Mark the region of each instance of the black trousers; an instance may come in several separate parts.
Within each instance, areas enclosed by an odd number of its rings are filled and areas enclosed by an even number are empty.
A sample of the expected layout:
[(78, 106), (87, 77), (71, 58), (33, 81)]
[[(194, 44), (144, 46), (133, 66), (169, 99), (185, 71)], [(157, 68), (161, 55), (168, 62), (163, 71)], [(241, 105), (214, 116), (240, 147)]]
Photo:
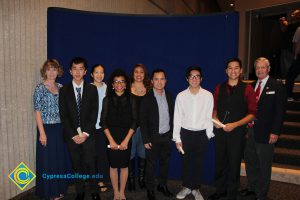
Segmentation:
[(96, 130), (95, 139), (95, 152), (96, 168), (96, 172), (102, 175), (102, 178), (99, 180), (97, 181), (105, 182), (109, 182), (110, 180), (109, 171), (108, 152), (107, 146), (108, 144), (107, 139), (103, 131), (103, 129), (98, 129)]
[(147, 164), (146, 167), (146, 175), (145, 180), (147, 189), (150, 190), (154, 190), (155, 186), (155, 170), (156, 162), (159, 161), (159, 170), (158, 183), (161, 185), (166, 185), (167, 183), (168, 176), (169, 162), (171, 154), (171, 132), (169, 132), (162, 135), (156, 134), (156, 135), (152, 137), (152, 141), (151, 142), (152, 146), (151, 149), (146, 149), (146, 160)]
[(72, 165), (74, 172), (83, 175), (89, 175), (90, 177), (91, 178), (85, 179), (77, 178), (74, 180), (75, 182), (76, 193), (81, 193), (85, 191), (85, 183), (87, 182), (89, 186), (89, 190), (92, 194), (97, 192), (97, 182), (95, 178), (92, 178), (92, 176), (96, 174), (95, 150), (95, 140), (93, 135), (90, 135), (85, 142), (79, 145), (74, 143), (72, 139), (72, 141), (68, 141), (68, 145), (72, 162)]
[(216, 159), (215, 168), (215, 178), (216, 192), (219, 194), (227, 191), (227, 197), (232, 199), (236, 199), (240, 181), (240, 168), (243, 152), (245, 140), (245, 131), (240, 129), (236, 129), (228, 133), (222, 130), (224, 129), (216, 129), (215, 134)]
[(256, 143), (253, 136), (253, 128), (248, 129), (248, 138), (246, 143), (244, 157), (246, 166), (247, 180), (247, 186), (249, 190), (256, 192), (258, 198), (263, 200), (267, 199), (267, 195), (269, 190), (270, 181), (272, 169), (272, 164), (274, 152), (274, 144), (266, 144)]
[(208, 143), (208, 138), (206, 134), (206, 130), (198, 131), (192, 131), (185, 129), (181, 128), (181, 132), (180, 132), (183, 148), (185, 153), (183, 156), (183, 186), (192, 190), (195, 189), (199, 189), (201, 185), (201, 172), (203, 156), (206, 150)]
[(288, 75), (286, 81), (286, 85), (287, 97), (292, 97), (293, 92), (294, 82), (297, 77), (300, 73), (300, 55), (297, 56), (299, 57), (295, 60), (293, 62), (291, 66), (288, 71)]

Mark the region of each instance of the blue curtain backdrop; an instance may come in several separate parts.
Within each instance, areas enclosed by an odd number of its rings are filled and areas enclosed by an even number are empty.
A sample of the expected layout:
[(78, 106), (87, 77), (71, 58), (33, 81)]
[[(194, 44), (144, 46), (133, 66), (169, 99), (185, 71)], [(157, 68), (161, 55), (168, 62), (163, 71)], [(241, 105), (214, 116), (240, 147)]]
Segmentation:
[[(100, 13), (80, 11), (60, 8), (48, 8), (48, 58), (57, 58), (63, 66), (65, 71), (64, 76), (58, 80), (64, 84), (70, 81), (71, 77), (68, 69), (70, 60), (77, 55), (87, 59), (89, 67), (97, 63), (103, 64), (106, 68), (106, 79), (115, 68), (120, 67), (124, 69), (129, 73), (136, 63), (144, 63), (150, 72), (156, 68), (162, 68), (166, 70), (168, 76), (167, 89), (173, 94), (174, 100), (178, 93), (187, 87), (187, 83), (185, 79), (185, 69), (191, 65), (197, 65), (202, 67), (204, 76), (202, 84), (202, 87), (213, 92), (215, 86), (226, 79), (225, 68), (225, 63), (228, 58), (237, 56), (238, 40), (238, 13), (222, 13), (206, 15), (182, 16), (169, 16), (127, 15)], [(214, 142), (212, 139), (205, 155), (202, 177), (203, 183), (212, 183), (214, 174)], [(172, 156), (170, 166), (170, 177), (176, 179), (181, 179), (181, 158), (173, 146)], [(89, 72), (85, 80), (90, 81)]]

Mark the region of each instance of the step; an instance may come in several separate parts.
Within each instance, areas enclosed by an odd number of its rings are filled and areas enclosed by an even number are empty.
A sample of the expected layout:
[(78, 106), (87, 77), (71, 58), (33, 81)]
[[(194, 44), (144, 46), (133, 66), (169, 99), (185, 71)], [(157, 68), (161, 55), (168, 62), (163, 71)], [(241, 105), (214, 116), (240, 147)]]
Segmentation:
[(273, 163), (272, 166), (274, 167), (288, 169), (298, 170), (300, 174), (300, 166), (289, 165), (285, 164)]
[(287, 165), (300, 166), (300, 150), (296, 149), (295, 149), (282, 148), (276, 147), (274, 151), (274, 158), (273, 162), (276, 163), (283, 164)]
[(277, 144), (276, 142), (276, 147), (287, 148), (292, 149), (296, 149), (300, 150), (300, 135), (293, 135), (282, 134), (279, 138)]
[(284, 118), (284, 121), (293, 122), (300, 122), (300, 111), (291, 110), (287, 110)]
[(300, 122), (285, 122), (287, 121), (283, 122), (283, 132), (284, 134), (293, 135), (300, 135)]
[[(272, 171), (271, 180), (283, 182), (287, 183), (291, 183), (295, 184), (300, 185), (300, 169), (296, 167), (291, 167), (287, 165), (282, 165), (274, 163), (273, 162)], [(243, 163), (241, 163), (241, 176), (246, 176), (245, 168), (245, 164)]]
[(300, 100), (298, 99), (297, 101), (287, 102), (287, 110), (289, 110), (300, 111)]

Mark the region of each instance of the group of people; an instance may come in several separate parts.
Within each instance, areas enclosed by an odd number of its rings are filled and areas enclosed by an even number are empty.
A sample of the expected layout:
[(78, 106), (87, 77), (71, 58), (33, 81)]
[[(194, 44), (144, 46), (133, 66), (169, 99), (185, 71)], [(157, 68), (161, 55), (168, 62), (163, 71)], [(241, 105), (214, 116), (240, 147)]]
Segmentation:
[(300, 55), (299, 57), (300, 51), (300, 9), (295, 9), (297, 10), (292, 11), (288, 19), (281, 17), (280, 20), (281, 29), (283, 33), (282, 47), (281, 52), (281, 67), (284, 78), (286, 78), (286, 82), (287, 100), (290, 101), (294, 101), (293, 93), (294, 83), (296, 79), (300, 73)]
[[(62, 179), (44, 180), (42, 174), (62, 174), (67, 173), (65, 165), (66, 156), (63, 143), (66, 142), (75, 173), (91, 175), (88, 180), (75, 179), (76, 200), (84, 199), (87, 185), (93, 200), (101, 199), (98, 190), (105, 191), (109, 176), (113, 188), (114, 200), (126, 200), (125, 189), (128, 180), (128, 190), (135, 191), (135, 168), (137, 160), (139, 187), (147, 189), (147, 199), (156, 200), (156, 190), (166, 197), (174, 197), (167, 187), (169, 163), (171, 155), (172, 140), (176, 143), (176, 147), (182, 155), (182, 189), (176, 195), (176, 199), (183, 199), (188, 195), (192, 194), (196, 200), (203, 200), (200, 190), (201, 184), (201, 168), (205, 151), (211, 138), (215, 137), (216, 158), (215, 176), (216, 190), (208, 199), (215, 200), (222, 198), (236, 199), (238, 194), (241, 161), (244, 151), (244, 144), (246, 140), (245, 156), (248, 187), (240, 191), (240, 195), (256, 195), (257, 199), (266, 199), (270, 180), (274, 147), (279, 135), (284, 111), (285, 93), (283, 85), (269, 77), (270, 65), (268, 59), (262, 57), (257, 59), (254, 66), (258, 80), (252, 85), (244, 83), (239, 79), (242, 73), (242, 62), (237, 58), (229, 59), (225, 67), (228, 80), (218, 85), (213, 94), (201, 87), (203, 77), (202, 68), (195, 66), (187, 67), (185, 77), (189, 87), (178, 94), (174, 104), (171, 94), (165, 88), (167, 81), (167, 73), (162, 69), (153, 70), (149, 79), (146, 67), (142, 64), (134, 65), (130, 79), (122, 69), (116, 69), (110, 76), (106, 85), (103, 81), (105, 70), (104, 66), (96, 64), (91, 70), (92, 84), (85, 82), (84, 77), (87, 72), (87, 64), (85, 58), (77, 57), (70, 62), (69, 69), (73, 79), (70, 83), (63, 86), (55, 81), (64, 72), (56, 59), (50, 59), (45, 62), (41, 70), (43, 82), (37, 85), (34, 94), (34, 109), (38, 129), (36, 170), (37, 178), (37, 195), (43, 198), (61, 199), (66, 192), (68, 180)], [(156, 163), (159, 159), (158, 179), (156, 180)], [(91, 178), (94, 174), (101, 174), (101, 179)]]
[[(227, 81), (217, 86), (214, 93), (214, 105), (213, 118), (222, 124), (215, 124), (216, 167), (215, 174), (215, 178), (216, 192), (209, 197), (210, 200), (216, 200), (225, 197), (229, 199), (236, 199), (238, 194), (242, 196), (247, 196), (251, 195), (256, 199), (263, 200), (267, 200), (268, 193), (272, 168), (272, 163), (274, 151), (274, 145), (277, 141), (281, 131), (285, 109), (286, 96), (285, 89), (282, 84), (269, 76), (271, 67), (268, 58), (260, 57), (255, 60), (254, 65), (257, 81), (251, 85), (241, 82), (239, 77), (242, 73), (242, 62), (238, 59), (232, 59), (227, 62), (226, 73), (228, 77)], [(242, 157), (244, 157), (247, 177), (247, 187), (238, 192), (240, 176), (240, 166)]]

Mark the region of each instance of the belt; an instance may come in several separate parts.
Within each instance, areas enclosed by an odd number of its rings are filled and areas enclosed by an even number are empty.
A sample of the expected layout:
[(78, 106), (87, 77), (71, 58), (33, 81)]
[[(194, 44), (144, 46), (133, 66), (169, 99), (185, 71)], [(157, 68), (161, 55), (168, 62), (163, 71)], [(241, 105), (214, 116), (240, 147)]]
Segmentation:
[(170, 131), (163, 133), (159, 133), (158, 135), (162, 137), (168, 135), (168, 134)]

